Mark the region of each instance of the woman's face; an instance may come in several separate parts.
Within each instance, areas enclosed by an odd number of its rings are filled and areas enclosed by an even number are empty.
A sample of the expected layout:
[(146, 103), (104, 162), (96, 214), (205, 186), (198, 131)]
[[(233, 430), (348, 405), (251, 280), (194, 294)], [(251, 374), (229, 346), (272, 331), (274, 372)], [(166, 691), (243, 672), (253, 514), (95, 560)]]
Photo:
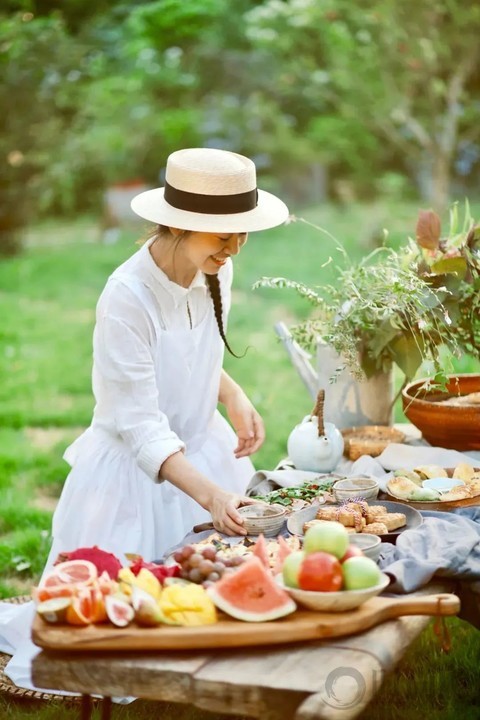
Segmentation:
[[(177, 252), (181, 253), (185, 261), (190, 263), (194, 266), (196, 270), (200, 270), (206, 274), (216, 274), (226, 262), (228, 258), (238, 254), (243, 246), (247, 241), (247, 233), (219, 233), (191, 232), (179, 244)], [(179, 231), (172, 229), (173, 235), (178, 234)]]

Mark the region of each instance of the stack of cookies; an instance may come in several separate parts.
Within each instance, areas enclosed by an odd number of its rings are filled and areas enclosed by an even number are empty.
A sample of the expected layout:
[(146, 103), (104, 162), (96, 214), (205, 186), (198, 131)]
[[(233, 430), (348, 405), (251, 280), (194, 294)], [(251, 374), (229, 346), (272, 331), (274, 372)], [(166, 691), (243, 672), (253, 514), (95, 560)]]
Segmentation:
[(337, 507), (328, 507), (319, 509), (314, 520), (309, 521), (304, 524), (304, 533), (310, 527), (318, 522), (331, 521), (340, 522), (351, 533), (366, 533), (378, 535), (387, 534), (406, 525), (406, 514), (388, 512), (387, 507), (380, 505), (370, 506), (364, 501), (352, 501)]

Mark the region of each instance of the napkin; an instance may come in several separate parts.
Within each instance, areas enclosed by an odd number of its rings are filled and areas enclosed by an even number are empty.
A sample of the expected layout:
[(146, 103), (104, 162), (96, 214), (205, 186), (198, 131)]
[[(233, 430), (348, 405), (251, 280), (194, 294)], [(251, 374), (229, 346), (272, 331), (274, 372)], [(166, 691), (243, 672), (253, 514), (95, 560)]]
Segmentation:
[(432, 464), (443, 467), (449, 467), (453, 468), (462, 462), (472, 465), (480, 465), (480, 451), (473, 451), (465, 453), (439, 447), (427, 446), (414, 446), (396, 443), (392, 443), (376, 458), (385, 470), (395, 470), (401, 468), (411, 470), (420, 465), (425, 465)]
[(373, 477), (377, 479), (385, 475), (385, 471), (381, 464), (374, 458), (370, 456), (362, 456), (354, 462), (343, 459), (331, 473), (321, 473), (297, 470), (289, 458), (283, 459), (274, 470), (259, 470), (253, 475), (245, 492), (246, 496), (263, 495), (280, 487), (296, 487), (305, 482), (319, 483), (331, 479), (335, 480), (347, 477)]

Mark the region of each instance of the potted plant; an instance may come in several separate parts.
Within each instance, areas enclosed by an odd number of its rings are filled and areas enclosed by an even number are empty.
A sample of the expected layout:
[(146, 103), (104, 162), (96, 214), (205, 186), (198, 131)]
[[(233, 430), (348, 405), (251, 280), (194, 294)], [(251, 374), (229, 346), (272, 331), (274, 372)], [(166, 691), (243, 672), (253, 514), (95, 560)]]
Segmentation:
[(253, 287), (292, 288), (315, 307), (311, 315), (306, 321), (291, 328), (292, 335), (301, 348), (311, 350), (325, 345), (335, 351), (340, 359), (333, 374), (338, 375), (346, 368), (357, 379), (375, 378), (382, 373), (389, 373), (395, 364), (403, 372), (405, 384), (414, 377), (421, 366), (434, 384), (444, 385), (451, 366), (451, 356), (470, 355), (480, 359), (480, 225), (476, 225), (466, 202), (463, 224), (460, 228), (457, 204), (451, 208), (448, 233), (442, 236), (440, 218), (431, 210), (421, 210), (418, 217), (415, 240), (411, 238), (397, 250), (385, 245), (372, 251), (358, 263), (351, 263), (346, 252), (342, 247), (344, 265), (338, 269), (334, 284), (313, 288), (285, 278), (262, 278)]

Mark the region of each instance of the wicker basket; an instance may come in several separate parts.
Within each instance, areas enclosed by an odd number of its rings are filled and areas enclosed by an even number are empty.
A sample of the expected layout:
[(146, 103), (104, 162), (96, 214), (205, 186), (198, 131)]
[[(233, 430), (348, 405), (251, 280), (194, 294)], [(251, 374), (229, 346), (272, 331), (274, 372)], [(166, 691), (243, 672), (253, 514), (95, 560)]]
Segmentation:
[[(37, 691), (19, 687), (12, 682), (5, 674), (5, 668), (11, 658), (10, 654), (0, 653), (0, 693), (7, 694), (15, 699), (38, 700), (44, 700), (78, 705), (81, 701), (81, 696), (61, 695)], [(20, 596), (4, 599), (0, 599), (0, 602), (5, 602), (13, 604), (23, 604), (31, 600), (31, 596)]]
[(405, 434), (394, 428), (387, 426), (360, 426), (342, 430), (345, 446), (344, 453), (351, 461), (355, 460), (364, 455), (375, 457), (381, 454), (386, 447), (391, 443), (402, 443), (405, 439)]

